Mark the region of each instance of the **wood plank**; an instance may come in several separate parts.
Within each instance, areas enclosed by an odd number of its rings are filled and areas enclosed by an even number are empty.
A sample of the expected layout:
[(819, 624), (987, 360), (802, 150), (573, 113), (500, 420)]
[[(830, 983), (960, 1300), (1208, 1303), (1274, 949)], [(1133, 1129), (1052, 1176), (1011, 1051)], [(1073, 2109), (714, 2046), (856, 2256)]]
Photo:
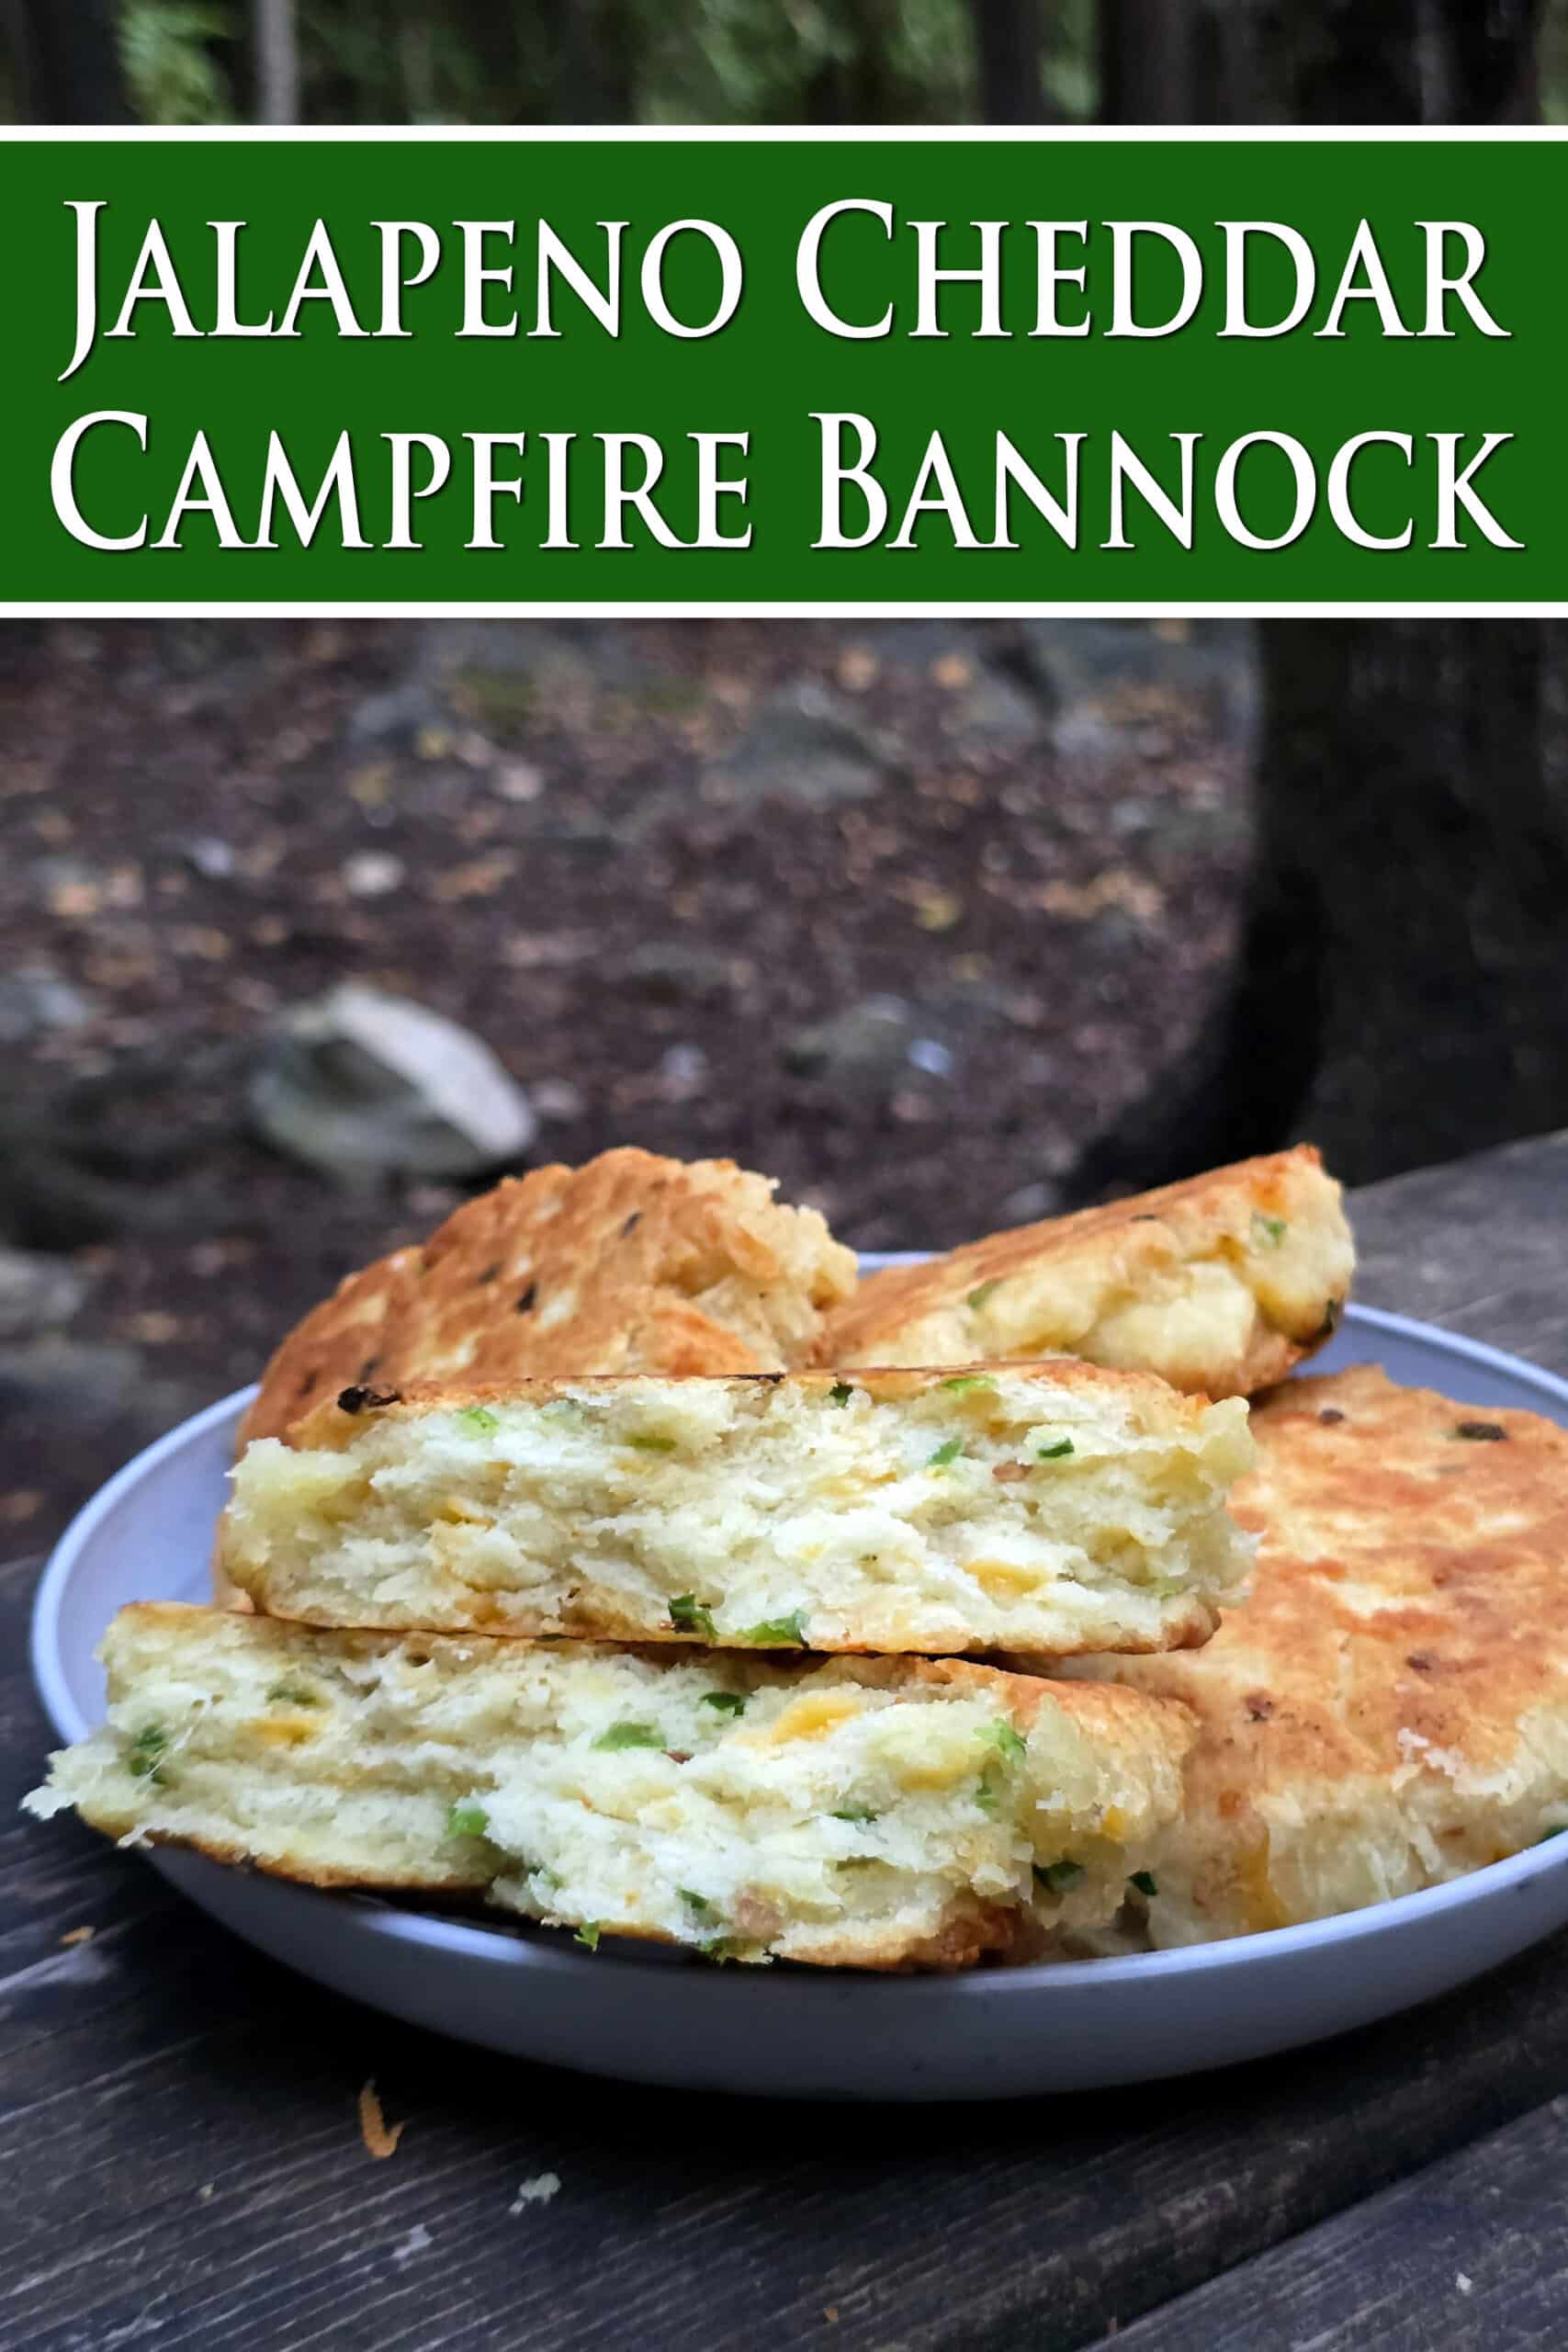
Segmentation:
[(1359, 1260), (1354, 1295), (1363, 1302), (1434, 1321), (1517, 1352), (1558, 1373), (1568, 1374), (1568, 1268), (1564, 1264), (1564, 1230), (1568, 1218), (1568, 1131), (1486, 1152), (1444, 1168), (1419, 1171), (1359, 1191), (1351, 1201)]
[(1568, 2204), (1562, 2192), (1568, 2164), (1568, 2101), (1559, 2098), (1513, 2124), (1115, 2334), (1100, 2340), (1117, 2352), (1255, 2352), (1261, 2326), (1281, 2352), (1428, 2352), (1440, 2344), (1446, 2352), (1554, 2352), (1568, 2337)]
[[(116, 1854), (71, 1825), (17, 1822), (8, 1804), (36, 1777), (49, 1736), (28, 1684), (23, 1645), (28, 1577), (0, 1576), (0, 2341), (56, 2352), (155, 2340), (160, 2351), (304, 2352), (307, 2346), (455, 2348), (537, 2345), (832, 2347), (835, 2352), (1068, 2352), (1254, 2258), (1568, 2091), (1568, 2014), (1560, 1996), (1568, 1935), (1424, 2012), (1269, 2065), (1096, 2098), (930, 2110), (799, 2108), (624, 2088), (499, 2060), (402, 2027), (293, 1979), (170, 1895), (137, 1858)], [(1444, 1186), (1424, 1177), (1381, 1188), (1361, 1205), (1379, 1291), (1404, 1305), (1417, 1281), (1444, 1313), (1508, 1344), (1527, 1324), (1568, 1364), (1568, 1271), (1533, 1256), (1568, 1160), (1559, 1141), (1456, 1172), (1467, 1200), (1487, 1195), (1489, 1231), (1514, 1235), (1510, 1261), (1445, 1224)], [(355, 2096), (370, 2075), (406, 2134), (390, 2162), (374, 2164), (358, 2142)], [(563, 2185), (550, 2202), (516, 2205), (521, 2183), (553, 2171)], [(97, 1928), (91, 1943), (62, 1948), (59, 1936), (81, 1923)]]

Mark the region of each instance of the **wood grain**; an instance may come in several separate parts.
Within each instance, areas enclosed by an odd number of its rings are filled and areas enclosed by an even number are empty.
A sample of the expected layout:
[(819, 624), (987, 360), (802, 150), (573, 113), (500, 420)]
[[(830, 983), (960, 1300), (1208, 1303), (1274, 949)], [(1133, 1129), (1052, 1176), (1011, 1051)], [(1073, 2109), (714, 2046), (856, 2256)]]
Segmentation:
[[(32, 1572), (0, 1575), (0, 2344), (42, 2352), (378, 2346), (378, 2352), (479, 2352), (479, 2347), (832, 2347), (834, 2352), (1069, 2352), (1169, 2303), (1155, 2329), (1332, 2231), (1359, 2224), (1444, 2163), (1486, 2165), (1544, 2102), (1568, 2097), (1567, 1936), (1418, 2014), (1269, 2065), (1095, 2098), (920, 2110), (800, 2107), (628, 2089), (495, 2059), (322, 1994), (248, 1950), (170, 1894), (146, 1867), (64, 1822), (38, 1826), (14, 1813), (50, 1742), (27, 1678), (24, 1637)], [(1432, 1314), (1568, 1368), (1568, 1271), (1558, 1262), (1568, 1138), (1381, 1187), (1356, 1204), (1378, 1301)], [(389, 2120), (408, 2125), (394, 2158), (375, 2164), (360, 2143), (355, 2099), (374, 2075)], [(1494, 2301), (1492, 2346), (1564, 2340), (1531, 2334), (1538, 2304)], [(514, 2209), (522, 2183), (549, 2171), (563, 2184), (554, 2199)], [(1538, 2234), (1519, 2256), (1549, 2283), (1556, 2239)], [(1445, 2289), (1430, 2337), (1463, 2346)], [(1333, 2254), (1314, 2293), (1359, 2290)], [(96, 1935), (69, 1948), (59, 1938), (84, 1924)]]
[(1255, 2352), (1264, 2325), (1269, 2344), (1319, 2352), (1491, 2352), (1527, 2346), (1551, 2352), (1568, 2337), (1568, 2206), (1562, 2190), (1568, 2165), (1568, 2100), (1558, 2099), (1442, 2163), (1435, 2165), (1107, 2339), (1120, 2352)]

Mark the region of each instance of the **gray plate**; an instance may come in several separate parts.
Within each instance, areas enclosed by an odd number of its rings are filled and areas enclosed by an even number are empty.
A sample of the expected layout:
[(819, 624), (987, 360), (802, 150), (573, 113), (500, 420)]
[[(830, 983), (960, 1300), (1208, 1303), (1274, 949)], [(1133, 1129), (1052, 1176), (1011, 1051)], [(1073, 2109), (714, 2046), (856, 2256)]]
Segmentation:
[[(154, 1867), (218, 1920), (304, 1973), (401, 2018), (502, 2052), (608, 2075), (673, 2086), (783, 2096), (925, 2100), (1074, 2090), (1186, 2073), (1293, 2047), (1393, 2013), (1473, 1976), (1568, 1921), (1568, 1838), (1561, 1838), (1447, 1884), (1328, 1921), (1174, 1952), (938, 1977), (882, 1979), (780, 1967), (716, 1969), (681, 1958), (583, 1951), (558, 1935), (455, 1921), (354, 1895), (326, 1894), (168, 1849), (149, 1856)], [(46, 1708), (63, 1738), (77, 1739), (104, 1713), (103, 1679), (92, 1653), (111, 1614), (130, 1599), (205, 1600), (212, 1540), (246, 1391), (216, 1404), (138, 1456), (83, 1510), (56, 1549), (40, 1581), (31, 1630), (34, 1673)], [(1434, 1386), (1469, 1405), (1529, 1408), (1568, 1426), (1568, 1382), (1483, 1345), (1392, 1315), (1355, 1307), (1314, 1371), (1375, 1360), (1398, 1382)]]

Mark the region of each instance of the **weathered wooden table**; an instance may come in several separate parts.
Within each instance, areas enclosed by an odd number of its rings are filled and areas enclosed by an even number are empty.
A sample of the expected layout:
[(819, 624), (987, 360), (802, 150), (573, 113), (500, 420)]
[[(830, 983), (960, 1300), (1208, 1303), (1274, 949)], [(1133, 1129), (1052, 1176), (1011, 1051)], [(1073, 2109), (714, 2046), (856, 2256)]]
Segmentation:
[[(34, 1570), (20, 1564), (0, 1577), (0, 2348), (6, 2352), (364, 2347), (425, 2352), (498, 2346), (825, 2347), (825, 2352), (1116, 2346), (1138, 2352), (1492, 2352), (1568, 2344), (1568, 1933), (1418, 2013), (1277, 2062), (1093, 2098), (927, 2109), (797, 2107), (630, 2089), (504, 2062), (352, 2007), (269, 1964), (73, 1824), (34, 1825), (14, 1811), (50, 1740), (28, 1679), (23, 1640)], [(1438, 1319), (1568, 1372), (1568, 1134), (1375, 1187), (1357, 1201), (1364, 1299)], [(403, 2138), (390, 2161), (372, 2162), (356, 2129), (355, 2094), (371, 2075)], [(522, 2184), (553, 2172), (561, 2187), (549, 2201), (519, 2199)]]

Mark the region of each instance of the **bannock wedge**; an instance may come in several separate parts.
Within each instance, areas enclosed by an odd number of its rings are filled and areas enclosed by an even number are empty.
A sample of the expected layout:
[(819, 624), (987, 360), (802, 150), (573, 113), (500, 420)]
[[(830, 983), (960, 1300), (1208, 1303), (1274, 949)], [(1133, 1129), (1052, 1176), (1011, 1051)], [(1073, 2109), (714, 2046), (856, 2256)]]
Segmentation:
[(581, 1944), (620, 1936), (651, 1939), (716, 1959), (793, 1961), (874, 1969), (948, 1968), (1033, 1951), (1052, 1935), (1111, 1917), (1154, 1832), (1175, 1810), (1191, 1724), (1183, 1709), (1114, 1688), (1045, 1682), (952, 1661), (860, 1660), (799, 1663), (488, 1640), (319, 1632), (243, 1615), (164, 1604), (124, 1609), (106, 1636), (110, 1710), (105, 1727), (52, 1759), (50, 1783), (25, 1802), (43, 1817), (67, 1807), (121, 1842), (175, 1842), (307, 1883), (483, 1899), (526, 1918), (576, 1928)]
[(1276, 1382), (1333, 1334), (1348, 1291), (1355, 1253), (1337, 1184), (1325, 1172), (1316, 1149), (1304, 1146), (1074, 1215), (993, 1235), (931, 1261), (872, 1272), (828, 1319), (816, 1359), (823, 1365), (937, 1365), (1071, 1353), (1103, 1365), (1154, 1374), (1189, 1393), (1244, 1396)]
[(1568, 1829), (1568, 1431), (1532, 1413), (1469, 1407), (1364, 1367), (1287, 1384), (1255, 1408), (1259, 1464), (1237, 1491), (1236, 1513), (1262, 1534), (1254, 1591), (1204, 1650), (1179, 1660), (1075, 1660), (1063, 1671), (1106, 1677), (1190, 1705), (1201, 1727), (1188, 1766), (1185, 1807), (1159, 1841), (1145, 1932), (1161, 1947), (1222, 1939), (1334, 1916), (1445, 1882)]
[(773, 1370), (811, 1362), (826, 1311), (851, 1295), (856, 1262), (816, 1211), (775, 1204), (772, 1181), (726, 1161), (681, 1162), (630, 1148), (611, 1150), (577, 1169), (554, 1164), (506, 1182), (458, 1209), (424, 1244), (399, 1250), (350, 1276), (286, 1338), (265, 1370), (241, 1437), (285, 1436), (292, 1424), (346, 1385), (652, 1371), (679, 1374)]
[(973, 1371), (560, 1381), (459, 1393), (349, 1391), (294, 1432), (291, 1445), (260, 1441), (239, 1462), (219, 1542), (221, 1569), (265, 1613), (330, 1625), (842, 1651), (953, 1653), (999, 1646), (1054, 1655), (1109, 1647), (1143, 1651), (1204, 1640), (1244, 1583), (1251, 1547), (1225, 1513), (1226, 1489), (1252, 1459), (1244, 1403), (1203, 1404), (1155, 1381), (1066, 1363)]

